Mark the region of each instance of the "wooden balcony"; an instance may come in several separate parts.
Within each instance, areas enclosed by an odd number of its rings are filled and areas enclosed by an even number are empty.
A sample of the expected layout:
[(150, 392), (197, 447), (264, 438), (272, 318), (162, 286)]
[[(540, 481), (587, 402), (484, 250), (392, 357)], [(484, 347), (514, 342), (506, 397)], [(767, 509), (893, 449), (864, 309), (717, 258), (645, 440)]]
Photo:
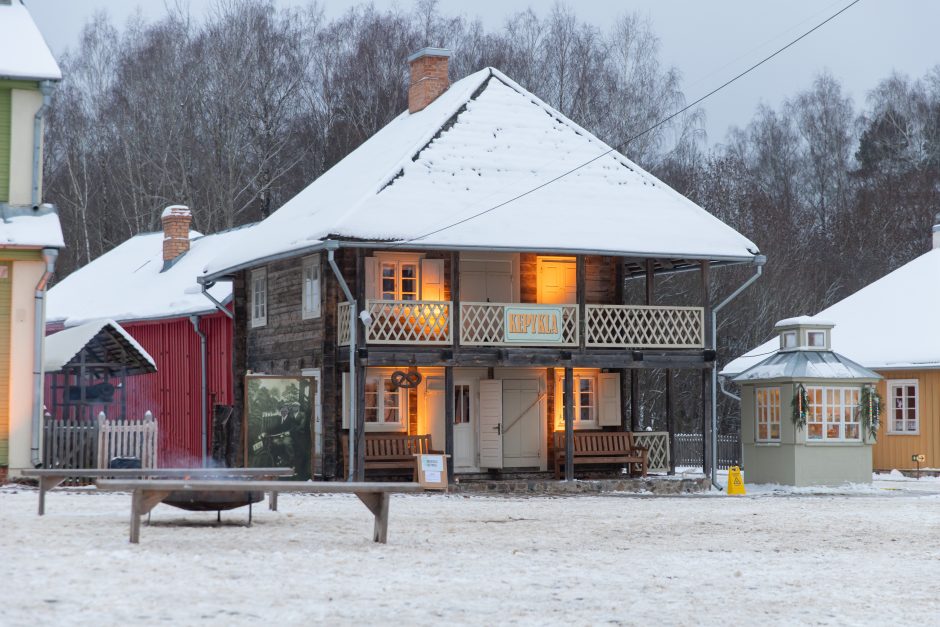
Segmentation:
[[(460, 345), (471, 347), (580, 347), (580, 320), (578, 304), (556, 305), (513, 303), (462, 302), (460, 306)], [(704, 349), (704, 310), (700, 307), (676, 307), (620, 305), (585, 305), (585, 347), (590, 348), (607, 348)], [(371, 323), (366, 329), (366, 345), (453, 346), (453, 307), (451, 301), (411, 301), (367, 300), (365, 308), (371, 318)], [(349, 345), (349, 303), (339, 303), (337, 320), (339, 345)]]

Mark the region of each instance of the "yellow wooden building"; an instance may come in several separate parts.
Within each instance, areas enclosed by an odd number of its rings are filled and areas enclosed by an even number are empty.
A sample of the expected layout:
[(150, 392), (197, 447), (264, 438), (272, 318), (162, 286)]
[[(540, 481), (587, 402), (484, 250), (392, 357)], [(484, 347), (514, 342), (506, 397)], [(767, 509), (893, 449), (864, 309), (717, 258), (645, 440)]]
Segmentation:
[[(873, 448), (873, 466), (874, 470), (911, 469), (917, 467), (916, 456), (923, 455), (925, 459), (919, 467), (940, 468), (940, 322), (940, 212), (933, 227), (931, 250), (814, 316), (835, 323), (832, 333), (832, 348), (882, 376), (877, 388), (884, 402), (877, 440)], [(766, 357), (777, 348), (779, 340), (775, 338), (727, 364), (721, 376), (737, 375)]]
[(58, 251), (64, 244), (58, 217), (53, 207), (42, 204), (42, 124), (53, 87), (62, 75), (45, 41), (20, 0), (0, 2), (0, 479), (21, 469), (35, 465), (39, 457), (39, 427), (42, 414), (42, 359), (45, 287), (53, 270)]

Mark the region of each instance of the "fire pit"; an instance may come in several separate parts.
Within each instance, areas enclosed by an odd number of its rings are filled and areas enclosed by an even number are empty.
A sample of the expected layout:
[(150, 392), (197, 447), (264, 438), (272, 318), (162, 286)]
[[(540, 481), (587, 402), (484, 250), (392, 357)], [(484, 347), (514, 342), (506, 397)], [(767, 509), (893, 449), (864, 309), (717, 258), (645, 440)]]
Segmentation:
[(230, 492), (217, 492), (180, 490), (172, 492), (161, 502), (188, 511), (223, 511), (251, 505), (264, 499), (265, 493), (261, 491), (251, 491), (242, 493)]

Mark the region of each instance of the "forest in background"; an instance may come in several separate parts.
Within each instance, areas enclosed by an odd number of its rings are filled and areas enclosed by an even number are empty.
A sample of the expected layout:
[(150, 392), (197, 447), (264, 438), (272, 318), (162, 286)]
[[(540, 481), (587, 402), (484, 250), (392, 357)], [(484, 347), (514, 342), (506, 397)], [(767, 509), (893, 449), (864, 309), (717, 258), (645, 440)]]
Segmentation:
[[(268, 1), (230, 0), (218, 3), (209, 16), (195, 21), (179, 9), (160, 21), (132, 20), (120, 27), (99, 14), (85, 26), (79, 44), (59, 59), (65, 77), (54, 95), (45, 130), (45, 199), (58, 206), (67, 243), (57, 270), (59, 279), (136, 234), (160, 229), (159, 215), (167, 204), (182, 203), (194, 209), (194, 228), (206, 234), (263, 219), (407, 108), (408, 54), (428, 45), (453, 49), (450, 68), (452, 82), (486, 66), (496, 67), (613, 147), (639, 134), (620, 151), (758, 244), (769, 260), (764, 274), (719, 319), (719, 361), (721, 365), (767, 338), (776, 320), (825, 308), (930, 249), (930, 228), (940, 207), (940, 64), (921, 78), (895, 74), (883, 78), (858, 105), (845, 95), (838, 78), (822, 71), (807, 88), (776, 105), (763, 105), (718, 143), (705, 144), (703, 109), (693, 109), (648, 133), (642, 133), (686, 104), (679, 69), (662, 65), (654, 24), (636, 14), (622, 14), (603, 29), (580, 20), (573, 6), (557, 4), (544, 15), (531, 9), (508, 17), (501, 28), (488, 30), (477, 20), (441, 13), (433, 0), (421, 0), (408, 9), (381, 10), (364, 3), (331, 20), (315, 2), (301, 9), (280, 9)], [(661, 429), (664, 412), (662, 371), (642, 374), (643, 425)], [(698, 375), (680, 372), (676, 404), (680, 423), (690, 429), (699, 423)], [(679, 275), (658, 282), (658, 303), (680, 302), (699, 287), (695, 277)], [(709, 288), (716, 303), (752, 273), (751, 268), (733, 268), (713, 271)], [(721, 420), (733, 424), (738, 409), (722, 399)]]

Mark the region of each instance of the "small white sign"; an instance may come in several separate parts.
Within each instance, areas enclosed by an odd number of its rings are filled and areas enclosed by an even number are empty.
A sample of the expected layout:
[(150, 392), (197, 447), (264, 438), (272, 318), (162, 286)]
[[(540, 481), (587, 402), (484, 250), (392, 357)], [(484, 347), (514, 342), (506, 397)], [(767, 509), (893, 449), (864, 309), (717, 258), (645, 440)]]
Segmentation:
[[(443, 456), (431, 456), (425, 455), (421, 457), (422, 467), (426, 474), (429, 481), (440, 481), (440, 474), (443, 469)], [(437, 479), (432, 479), (430, 473), (435, 472), (437, 475)]]
[(430, 483), (439, 483), (442, 479), (441, 475), (441, 471), (425, 471), (425, 480)]

